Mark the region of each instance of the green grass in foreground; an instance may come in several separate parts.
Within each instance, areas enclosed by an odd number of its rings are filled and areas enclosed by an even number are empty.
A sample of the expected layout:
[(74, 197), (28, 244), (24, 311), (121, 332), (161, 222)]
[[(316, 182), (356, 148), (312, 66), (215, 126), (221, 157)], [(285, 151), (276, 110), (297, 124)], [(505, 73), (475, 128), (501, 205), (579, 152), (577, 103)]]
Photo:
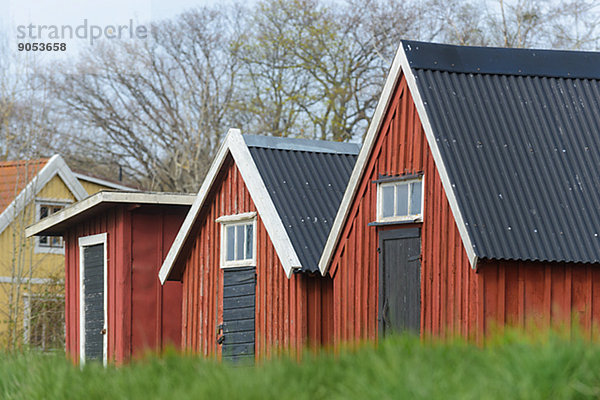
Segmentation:
[(510, 333), (496, 338), (483, 348), (458, 342), (450, 343), (422, 343), (414, 337), (398, 337), (385, 340), (376, 348), (366, 346), (354, 351), (344, 351), (340, 355), (322, 354), (316, 357), (306, 357), (302, 364), (288, 359), (274, 360), (257, 367), (234, 367), (200, 359), (169, 354), (159, 358), (153, 357), (119, 368), (89, 364), (81, 370), (59, 355), (47, 356), (32, 353), (0, 355), (0, 399), (235, 399), (240, 398), (263, 399), (312, 399), (329, 398), (386, 399), (390, 398), (463, 399), (548, 399), (600, 397), (600, 345), (577, 339), (566, 340), (555, 334), (546, 335), (543, 340), (531, 340)]

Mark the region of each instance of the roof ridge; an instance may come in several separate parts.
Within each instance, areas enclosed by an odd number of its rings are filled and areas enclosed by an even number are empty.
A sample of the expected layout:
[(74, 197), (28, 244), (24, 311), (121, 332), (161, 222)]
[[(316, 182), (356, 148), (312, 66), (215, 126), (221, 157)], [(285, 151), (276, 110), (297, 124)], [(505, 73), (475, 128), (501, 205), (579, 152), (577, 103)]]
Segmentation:
[(464, 46), (403, 40), (401, 44), (411, 68), (415, 69), (463, 73), (498, 75), (527, 76), (582, 79), (600, 79), (600, 52), (591, 51), (557, 50), (469, 46)]
[(255, 135), (243, 134), (242, 136), (245, 142), (248, 147), (258, 147), (279, 150), (314, 152), (337, 154), (358, 154), (360, 147), (359, 143), (340, 142), (312, 139), (283, 137), (259, 135)]

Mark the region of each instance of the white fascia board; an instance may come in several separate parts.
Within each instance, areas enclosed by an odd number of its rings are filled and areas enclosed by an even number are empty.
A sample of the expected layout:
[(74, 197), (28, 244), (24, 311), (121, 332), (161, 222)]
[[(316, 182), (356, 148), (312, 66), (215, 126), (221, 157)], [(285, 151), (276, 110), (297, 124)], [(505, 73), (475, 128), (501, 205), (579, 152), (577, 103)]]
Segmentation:
[(401, 45), (395, 56), (380, 97), (367, 133), (351, 175), (339, 208), (337, 213), (318, 265), (323, 276), (327, 273), (335, 248), (339, 240), (344, 223), (346, 220), (361, 179), (367, 164), (379, 131), (383, 122), (386, 110), (393, 97), (395, 87), (402, 71), (400, 60)]
[(290, 278), (294, 269), (301, 268), (300, 262), (278, 213), (269, 194), (239, 129), (230, 129), (199, 191), (196, 199), (184, 221), (159, 271), (159, 278), (163, 285), (170, 273), (190, 233), (191, 229), (218, 174), (228, 153), (231, 153), (254, 203), (283, 266), (287, 277)]
[(212, 185), (215, 180), (217, 175), (220, 170), (229, 151), (228, 144), (230, 135), (236, 130), (239, 135), (239, 130), (230, 129), (226, 137), (218, 151), (214, 160), (188, 213), (166, 257), (159, 272), (159, 279), (163, 285), (172, 269), (176, 260), (181, 252), (182, 248), (190, 233), (192, 226), (198, 215)]
[(53, 155), (43, 168), (29, 182), (26, 186), (0, 215), (0, 234), (4, 231), (18, 214), (24, 209), (27, 204), (34, 200), (36, 196), (57, 173), (77, 200), (84, 199), (88, 195), (83, 187), (75, 177), (70, 169), (60, 155)]
[(80, 173), (73, 173), (77, 179), (93, 183), (117, 190), (133, 191), (137, 191), (136, 189), (132, 188), (122, 185), (118, 184), (102, 179), (93, 177)]
[(395, 88), (399, 79), (404, 72), (410, 92), (414, 101), (439, 173), (445, 191), (471, 265), (474, 269), (477, 264), (477, 258), (469, 236), (448, 175), (436, 142), (430, 122), (417, 86), (415, 78), (401, 42), (395, 56), (362, 147), (345, 192), (319, 262), (319, 268), (323, 276), (329, 269), (335, 248), (339, 240), (344, 223), (348, 216), (349, 211), (378, 135), (384, 121), (385, 113), (393, 97)]
[(195, 199), (194, 195), (186, 194), (160, 193), (126, 192), (101, 191), (58, 212), (49, 216), (26, 228), (25, 233), (27, 237), (34, 236), (52, 227), (84, 212), (102, 203), (146, 204), (165, 205), (191, 205)]
[(301, 268), (301, 264), (281, 219), (277, 211), (270, 195), (267, 190), (263, 180), (244, 140), (239, 131), (229, 136), (230, 143), (229, 145), (231, 153), (237, 165), (239, 171), (253, 200), (267, 232), (279, 257), (287, 277), (290, 278), (293, 270)]
[(402, 43), (399, 50), (400, 61), (405, 72), (406, 80), (420, 119), (436, 166), (453, 215), (469, 260), (472, 268), (476, 270), (477, 264), (477, 257), (470, 237), (468, 233), (460, 207), (459, 207), (455, 192), (450, 180), (448, 172), (439, 149), (427, 111), (425, 107), (412, 69), (411, 68)]

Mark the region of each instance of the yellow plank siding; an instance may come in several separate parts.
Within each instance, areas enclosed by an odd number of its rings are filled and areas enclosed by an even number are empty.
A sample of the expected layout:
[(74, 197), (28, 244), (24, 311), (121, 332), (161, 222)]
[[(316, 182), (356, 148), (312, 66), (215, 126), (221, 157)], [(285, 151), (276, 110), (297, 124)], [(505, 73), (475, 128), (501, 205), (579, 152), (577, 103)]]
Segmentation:
[[(25, 304), (23, 295), (29, 291), (36, 292), (43, 290), (43, 285), (32, 283), (30, 287), (27, 283), (16, 284), (5, 281), (16, 277), (29, 278), (36, 282), (52, 277), (53, 278), (64, 276), (64, 254), (57, 254), (37, 252), (35, 248), (36, 238), (25, 238), (24, 229), (36, 221), (36, 201), (73, 204), (76, 198), (57, 174), (39, 191), (34, 200), (29, 202), (20, 212), (13, 216), (12, 222), (0, 235), (0, 346), (6, 346), (9, 336), (8, 326), (9, 297), (12, 292), (13, 298), (18, 297), (20, 314), (17, 321), (20, 335), (23, 331), (23, 316)], [(15, 290), (16, 286), (20, 290)]]
[(82, 179), (78, 179), (81, 184), (85, 189), (89, 195), (92, 195), (102, 190), (109, 190), (113, 188), (107, 186), (101, 185), (97, 183), (87, 181)]

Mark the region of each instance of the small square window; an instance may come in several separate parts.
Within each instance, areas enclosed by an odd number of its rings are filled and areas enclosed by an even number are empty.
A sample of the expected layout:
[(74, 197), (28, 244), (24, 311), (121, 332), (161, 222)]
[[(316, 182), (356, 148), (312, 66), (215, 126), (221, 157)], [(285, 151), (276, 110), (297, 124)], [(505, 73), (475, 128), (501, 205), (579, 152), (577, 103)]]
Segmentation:
[(222, 261), (222, 267), (248, 266), (255, 265), (255, 261), (254, 257), (255, 251), (255, 219), (235, 220), (235, 216), (227, 216), (221, 218), (225, 221), (222, 222), (222, 253), (221, 257)]
[(420, 220), (422, 217), (422, 209), (423, 189), (422, 178), (401, 181), (380, 183), (378, 185), (378, 197), (377, 218), (379, 222), (407, 221)]
[[(60, 253), (64, 252), (64, 245), (62, 237), (56, 236), (40, 236), (35, 240), (37, 240), (35, 248), (36, 253)], [(37, 211), (36, 216), (38, 221), (42, 219), (50, 216), (64, 209), (67, 203), (48, 201), (48, 203), (44, 200), (36, 200)]]

